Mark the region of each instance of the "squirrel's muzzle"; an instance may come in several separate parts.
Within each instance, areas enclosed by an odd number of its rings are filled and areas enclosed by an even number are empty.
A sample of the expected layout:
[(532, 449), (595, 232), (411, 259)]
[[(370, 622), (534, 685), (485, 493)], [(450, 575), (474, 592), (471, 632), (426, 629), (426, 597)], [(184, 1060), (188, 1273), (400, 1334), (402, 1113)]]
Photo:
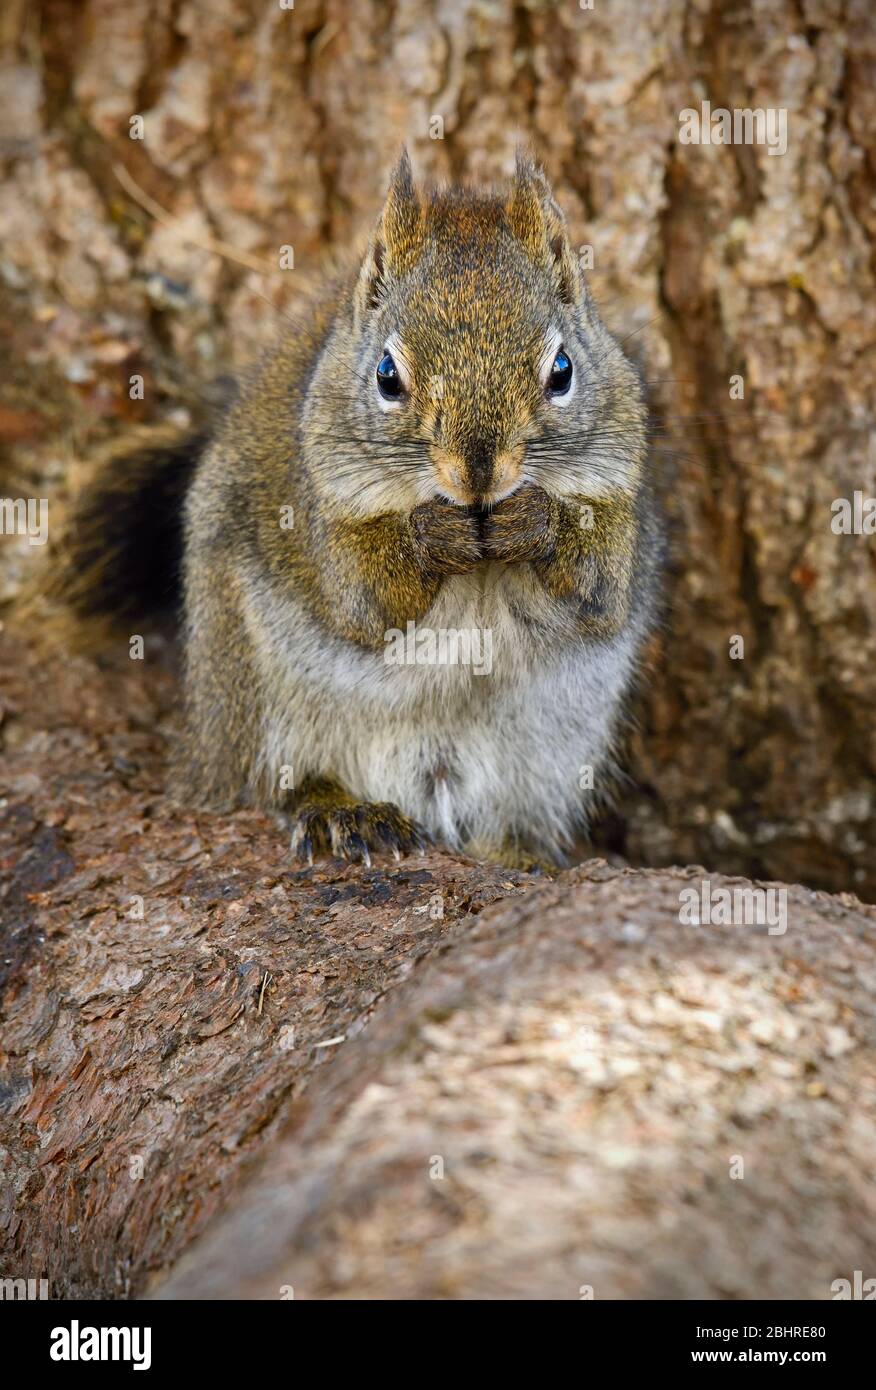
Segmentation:
[(524, 449), (522, 445), (507, 449), (497, 449), (479, 442), (459, 454), (433, 445), (430, 455), (441, 491), (458, 504), (468, 506), (493, 505), (514, 491), (521, 480)]

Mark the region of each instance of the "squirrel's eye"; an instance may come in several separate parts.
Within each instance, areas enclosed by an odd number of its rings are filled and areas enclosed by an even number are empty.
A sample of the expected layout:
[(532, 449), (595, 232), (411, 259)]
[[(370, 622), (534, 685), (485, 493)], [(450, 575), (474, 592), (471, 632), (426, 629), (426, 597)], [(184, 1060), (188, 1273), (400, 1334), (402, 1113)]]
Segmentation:
[(376, 376), (379, 392), (385, 399), (396, 399), (403, 394), (403, 385), (395, 361), (389, 353), (385, 353), (378, 364), (376, 372)]
[(573, 374), (573, 368), (570, 358), (561, 347), (555, 357), (547, 383), (547, 390), (549, 395), (556, 396), (564, 395), (570, 390)]

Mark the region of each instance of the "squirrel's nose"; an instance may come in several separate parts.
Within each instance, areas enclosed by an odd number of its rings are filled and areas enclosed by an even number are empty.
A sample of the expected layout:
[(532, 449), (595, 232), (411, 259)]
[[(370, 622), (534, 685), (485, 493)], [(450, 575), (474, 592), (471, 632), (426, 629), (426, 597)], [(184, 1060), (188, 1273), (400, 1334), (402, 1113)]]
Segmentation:
[(479, 497), (483, 497), (491, 490), (496, 452), (494, 448), (479, 440), (466, 450), (464, 460), (466, 477), (472, 492)]
[(442, 448), (432, 447), (431, 458), (443, 493), (461, 505), (492, 504), (513, 492), (520, 481), (524, 450), (522, 446), (506, 449), (497, 449), (493, 446), (478, 444), (458, 453)]
[(471, 488), (479, 503), (493, 505), (514, 491), (521, 480), (524, 449), (522, 444), (511, 448), (502, 448), (482, 446), (466, 455), (466, 475)]

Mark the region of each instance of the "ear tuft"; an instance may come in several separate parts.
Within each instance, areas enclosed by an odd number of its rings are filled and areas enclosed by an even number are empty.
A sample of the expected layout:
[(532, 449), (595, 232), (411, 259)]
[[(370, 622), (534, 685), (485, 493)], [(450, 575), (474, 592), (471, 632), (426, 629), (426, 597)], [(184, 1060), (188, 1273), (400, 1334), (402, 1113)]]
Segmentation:
[(386, 207), (393, 207), (397, 205), (400, 209), (417, 203), (417, 199), (410, 156), (407, 147), (403, 145), (398, 159), (390, 175), (387, 203)]
[(581, 296), (583, 288), (579, 269), (570, 245), (565, 219), (554, 197), (546, 175), (525, 150), (518, 147), (514, 180), (506, 206), (506, 214), (511, 230), (533, 262), (554, 275), (558, 291), (565, 302), (576, 303)]
[(422, 250), (423, 205), (415, 186), (410, 158), (405, 146), (391, 174), (387, 198), (367, 252), (360, 276), (357, 298), (362, 308), (373, 308), (379, 303), (381, 286), (389, 279), (401, 275), (415, 264)]

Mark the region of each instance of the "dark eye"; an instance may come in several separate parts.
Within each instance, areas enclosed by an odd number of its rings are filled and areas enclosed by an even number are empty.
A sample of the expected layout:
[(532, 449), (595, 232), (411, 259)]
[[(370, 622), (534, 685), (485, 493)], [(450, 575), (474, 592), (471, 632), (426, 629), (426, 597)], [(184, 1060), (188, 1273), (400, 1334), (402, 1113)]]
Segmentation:
[(550, 395), (558, 396), (566, 394), (570, 388), (573, 374), (572, 361), (561, 347), (555, 357), (547, 383), (547, 390)]
[(385, 399), (396, 399), (403, 394), (403, 387), (400, 375), (393, 358), (389, 353), (385, 353), (378, 364), (376, 372), (376, 376), (379, 392)]

